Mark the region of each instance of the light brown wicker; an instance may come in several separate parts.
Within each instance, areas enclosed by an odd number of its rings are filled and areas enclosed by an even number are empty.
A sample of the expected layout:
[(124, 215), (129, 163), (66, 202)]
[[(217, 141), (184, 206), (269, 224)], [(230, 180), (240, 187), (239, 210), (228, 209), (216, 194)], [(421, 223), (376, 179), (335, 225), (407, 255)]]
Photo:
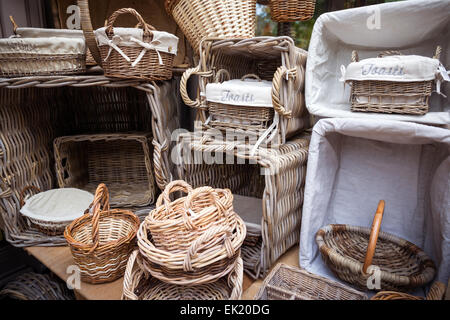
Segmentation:
[[(236, 227), (236, 216), (233, 210), (233, 196), (230, 190), (226, 189), (214, 189), (210, 187), (203, 187), (193, 190), (192, 187), (182, 180), (177, 180), (168, 184), (157, 200), (156, 207), (145, 219), (145, 227), (151, 234), (152, 240), (156, 248), (171, 251), (187, 250), (191, 247), (192, 243), (211, 227), (217, 225), (221, 225), (228, 226), (230, 231)], [(179, 198), (172, 202), (169, 195), (177, 191), (182, 191), (188, 194), (186, 197)]]
[(100, 184), (95, 193), (95, 197), (91, 207), (92, 212), (85, 215), (75, 220), (67, 226), (64, 235), (71, 250), (73, 258), (80, 269), (81, 277), (82, 281), (90, 283), (101, 283), (114, 281), (122, 276), (125, 270), (127, 260), (135, 245), (135, 241), (136, 233), (140, 223), (139, 218), (130, 211), (109, 208), (109, 195), (107, 187), (103, 184)]
[[(268, 149), (260, 148), (254, 156), (249, 156), (250, 148), (236, 149), (236, 145), (232, 143), (215, 143), (214, 139), (205, 140), (203, 136), (192, 133), (180, 136), (180, 148), (178, 152), (178, 176), (186, 181), (194, 187), (207, 185), (217, 188), (228, 188), (235, 194), (259, 199), (261, 206), (260, 219), (261, 223), (260, 230), (261, 237), (255, 245), (243, 246), (241, 250), (246, 273), (255, 278), (265, 275), (269, 269), (288, 249), (299, 241), (304, 188), (309, 140), (309, 136), (305, 134), (288, 141), (277, 149)], [(195, 153), (223, 155), (223, 165), (217, 162), (212, 164), (191, 162)], [(232, 158), (234, 164), (227, 164), (226, 158)], [(235, 207), (235, 211), (239, 214), (239, 208)]]
[(166, 11), (173, 17), (183, 32), (193, 48), (197, 53), (200, 47), (200, 42), (205, 38), (250, 38), (255, 36), (256, 24), (256, 0), (165, 0)]
[(269, 3), (270, 8), (270, 12), (272, 20), (279, 22), (285, 22), (304, 21), (309, 20), (313, 17), (315, 8), (316, 0), (270, 0)]
[(155, 194), (155, 186), (152, 169), (150, 144), (152, 139), (151, 134), (130, 134), (117, 133), (113, 134), (80, 135), (59, 137), (54, 140), (54, 149), (56, 169), (59, 187), (73, 187), (82, 189), (93, 193), (100, 182), (107, 184), (111, 192), (111, 206), (116, 207), (145, 206), (154, 202)]
[(333, 272), (341, 279), (364, 289), (368, 289), (368, 281), (374, 271), (369, 269), (372, 264), (380, 269), (380, 288), (374, 288), (378, 290), (408, 291), (426, 284), (433, 280), (436, 272), (436, 267), (434, 263), (425, 252), (414, 244), (390, 234), (380, 232), (380, 228), (384, 209), (384, 201), (380, 200), (371, 229), (346, 225), (329, 225), (319, 230), (316, 235), (316, 241), (324, 261)]
[[(183, 74), (180, 84), (180, 92), (185, 104), (199, 109), (196, 117), (201, 121), (203, 129), (214, 128), (235, 136), (243, 135), (258, 140), (253, 144), (258, 145), (263, 142), (275, 145), (284, 143), (286, 139), (309, 127), (309, 116), (306, 110), (304, 98), (304, 72), (306, 64), (307, 52), (295, 46), (293, 40), (288, 37), (256, 37), (249, 39), (231, 39), (223, 40), (205, 39), (202, 43), (200, 50), (200, 61), (197, 67), (189, 69)], [(239, 107), (207, 102), (205, 97), (206, 85), (222, 76), (224, 68), (232, 79), (238, 79), (248, 74), (253, 74), (264, 80), (272, 81), (272, 97), (273, 109), (265, 108)], [(187, 91), (187, 81), (193, 75), (198, 75), (198, 82), (200, 91), (196, 100), (191, 100)]]
[(243, 265), (241, 257), (237, 259), (233, 270), (226, 276), (212, 283), (189, 286), (176, 285), (163, 282), (156, 279), (151, 276), (142, 265), (143, 258), (136, 249), (131, 255), (128, 261), (124, 277), (123, 292), (122, 300), (239, 300), (242, 294), (243, 276)]
[(391, 291), (381, 291), (374, 295), (370, 300), (443, 300), (446, 288), (446, 285), (440, 282), (434, 282), (427, 295), (425, 299), (424, 298), (405, 293), (401, 292)]
[(274, 268), (264, 281), (259, 292), (254, 300), (368, 300), (367, 295), (363, 293), (334, 281), (324, 278), (301, 269), (290, 266), (280, 263), (274, 267)]
[[(162, 51), (158, 53), (155, 49), (150, 49), (146, 50), (140, 61), (134, 66), (115, 50), (110, 51), (110, 46), (106, 45), (100, 45), (99, 49), (102, 60), (102, 66), (106, 76), (122, 78), (134, 78), (148, 81), (167, 80), (172, 78), (172, 71), (174, 54), (168, 53)], [(154, 27), (146, 23), (137, 11), (131, 8), (125, 8), (115, 11), (108, 20), (106, 34), (111, 40), (114, 34), (113, 25), (118, 16), (125, 14), (131, 14), (135, 16), (143, 30), (143, 43), (150, 43), (153, 38), (152, 30), (155, 31)], [(140, 56), (143, 49), (142, 47), (118, 45), (125, 55), (134, 61)], [(162, 64), (158, 61), (161, 56)]]
[[(355, 81), (349, 81), (351, 84), (351, 111), (364, 112), (389, 113), (403, 114), (422, 115), (427, 113), (429, 109), (429, 99), (432, 92), (433, 80), (427, 81), (405, 82), (383, 81), (368, 80), (364, 81)], [(401, 53), (397, 51), (388, 51), (380, 53), (379, 58), (388, 55), (400, 55)], [(357, 51), (352, 51), (352, 62), (358, 62), (359, 59)], [(439, 60), (441, 51), (441, 47), (437, 46), (434, 58)], [(412, 97), (418, 98), (414, 102), (407, 98)]]
[[(15, 246), (31, 246), (42, 245), (46, 246), (65, 245), (66, 241), (62, 235), (50, 236), (42, 233), (20, 213), (20, 192), (28, 185), (33, 185), (44, 191), (54, 188), (57, 183), (55, 174), (53, 141), (57, 136), (122, 132), (153, 132), (153, 156), (154, 176), (159, 187), (163, 189), (168, 182), (172, 180), (175, 173), (175, 164), (169, 161), (172, 145), (170, 136), (172, 131), (179, 127), (179, 86), (176, 80), (166, 81), (155, 84), (144, 83), (138, 80), (124, 80), (96, 75), (82, 76), (49, 76), (0, 79), (0, 166), (0, 212), (4, 225), (4, 237)], [(137, 209), (130, 208), (133, 212)]]

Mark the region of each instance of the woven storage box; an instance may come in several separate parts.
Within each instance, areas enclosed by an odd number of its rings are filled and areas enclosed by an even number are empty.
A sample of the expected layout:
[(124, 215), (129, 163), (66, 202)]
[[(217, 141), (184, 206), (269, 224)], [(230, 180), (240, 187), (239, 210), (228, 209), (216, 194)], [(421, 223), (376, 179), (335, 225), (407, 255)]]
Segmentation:
[[(97, 40), (102, 61), (102, 66), (106, 76), (125, 78), (135, 78), (150, 81), (172, 79), (172, 74), (173, 60), (177, 52), (178, 38), (171, 34), (166, 32), (156, 31), (154, 27), (146, 23), (140, 15), (133, 8), (126, 8), (115, 11), (108, 20), (107, 26), (96, 30), (95, 35)], [(127, 13), (135, 16), (139, 23), (139, 28), (112, 28), (117, 17)]]
[[(199, 108), (198, 119), (206, 129), (213, 128), (229, 134), (248, 137), (252, 140), (256, 147), (262, 143), (270, 143), (277, 144), (284, 143), (286, 139), (309, 127), (309, 116), (304, 105), (304, 69), (306, 64), (307, 52), (295, 46), (292, 39), (288, 37), (257, 37), (251, 39), (207, 40), (203, 41), (200, 51), (201, 55), (199, 64), (196, 68), (188, 69), (183, 75), (180, 85), (180, 89), (183, 100), (189, 106)], [(222, 76), (219, 72), (224, 69), (231, 79), (239, 79), (248, 74), (257, 75), (260, 79), (272, 82), (272, 108), (264, 108), (227, 103), (207, 102), (206, 86)], [(190, 99), (187, 93), (187, 81), (191, 75), (199, 74), (199, 84), (200, 90), (199, 97), (194, 101)]]
[[(54, 188), (58, 184), (55, 172), (53, 140), (58, 137), (70, 135), (130, 132), (153, 132), (153, 156), (154, 176), (158, 185), (162, 189), (167, 182), (172, 180), (176, 165), (169, 160), (173, 143), (168, 143), (172, 131), (179, 127), (179, 118), (178, 113), (180, 101), (178, 94), (178, 83), (174, 80), (161, 82), (154, 85), (137, 81), (123, 80), (96, 75), (37, 77), (0, 79), (0, 126), (0, 221), (4, 221), (4, 236), (13, 246), (66, 245), (63, 235), (51, 236), (42, 233), (20, 213), (20, 195), (25, 186), (32, 185), (44, 191)], [(130, 207), (131, 212), (139, 212), (134, 207)], [(145, 214), (145, 206), (138, 210)]]
[[(341, 76), (341, 65), (347, 66), (351, 61), (352, 52), (356, 49), (361, 60), (375, 57), (381, 52), (388, 50), (399, 50), (405, 55), (417, 55), (430, 58), (439, 44), (442, 48), (440, 60), (444, 66), (449, 67), (450, 61), (448, 35), (450, 31), (448, 2), (440, 0), (433, 0), (427, 1), (413, 0), (408, 2), (400, 1), (381, 4), (371, 7), (371, 13), (364, 7), (326, 13), (320, 16), (315, 22), (309, 45), (306, 72), (305, 96), (306, 106), (310, 113), (320, 118), (327, 117), (341, 117), (379, 119), (408, 121), (432, 125), (444, 126), (450, 123), (450, 104), (444, 96), (433, 93), (428, 100), (428, 113), (423, 115), (413, 114), (389, 114), (369, 112), (352, 112), (351, 87), (343, 85), (339, 80)], [(422, 95), (428, 94), (429, 90), (426, 83), (423, 88), (401, 85), (388, 89), (395, 95), (413, 91)], [(373, 86), (371, 82), (370, 88), (358, 86), (354, 89), (363, 89), (364, 94), (380, 95), (381, 90), (390, 88), (384, 84)], [(418, 34), (416, 29), (411, 27), (419, 20), (424, 26)], [(450, 89), (448, 83), (441, 88), (443, 94), (449, 97)]]
[(152, 277), (142, 264), (143, 258), (136, 249), (131, 255), (128, 261), (124, 277), (123, 294), (122, 299), (125, 300), (236, 300), (240, 299), (242, 294), (243, 274), (243, 268), (242, 259), (239, 257), (231, 273), (215, 282), (201, 285), (186, 286), (170, 284), (160, 281)]
[(15, 36), (4, 39), (0, 39), (0, 77), (17, 77), (39, 75), (57, 75), (82, 73), (86, 71), (86, 46), (82, 31), (75, 30), (52, 29), (30, 28), (19, 28), (14, 24), (14, 30)]
[(155, 188), (151, 158), (150, 146), (152, 138), (150, 134), (118, 134), (108, 134), (86, 135), (59, 137), (54, 142), (55, 159), (58, 183), (61, 188), (68, 187), (76, 187), (93, 193), (100, 182), (106, 183), (111, 191), (111, 205), (117, 207), (144, 206), (154, 202)]
[(256, 24), (256, 0), (166, 0), (165, 3), (167, 12), (172, 16), (188, 39), (195, 52), (199, 51), (201, 41), (205, 38), (250, 38), (255, 36)]
[[(371, 223), (379, 198), (386, 201), (386, 211), (381, 228), (386, 233), (377, 245), (372, 265), (381, 267), (381, 280), (397, 269), (397, 274), (390, 279), (402, 278), (401, 287), (411, 287), (430, 279), (424, 268), (430, 269), (430, 264), (422, 263), (427, 255), (436, 265), (436, 280), (445, 283), (450, 276), (448, 245), (444, 236), (450, 232), (445, 222), (446, 213), (450, 211), (447, 195), (449, 191), (448, 176), (450, 165), (449, 150), (450, 142), (448, 130), (414, 123), (384, 120), (335, 118), (319, 120), (313, 129), (310, 146), (300, 240), (300, 267), (308, 271), (334, 280), (338, 279), (321, 258), (315, 236), (318, 230), (330, 224), (342, 224), (338, 227), (326, 227), (327, 237), (341, 236), (350, 239), (347, 243), (330, 239), (327, 246), (333, 249), (326, 254), (341, 252), (351, 257), (353, 271), (342, 275), (351, 278), (353, 273), (360, 271), (366, 256)], [(397, 260), (397, 267), (388, 265)], [(426, 254), (420, 253), (417, 247), (422, 248)], [(336, 241), (340, 248), (330, 244)], [(385, 265), (391, 270), (382, 270)], [(351, 228), (347, 226), (363, 226)]]
[(277, 264), (264, 281), (260, 290), (254, 300), (368, 300), (367, 295), (363, 293), (334, 281), (315, 275), (304, 270), (283, 264)]
[[(401, 292), (391, 291), (380, 291), (371, 298), (371, 300), (424, 300), (424, 298), (405, 293)], [(425, 299), (426, 300), (443, 300), (445, 293), (446, 285), (440, 282), (435, 282), (431, 287)]]
[(289, 22), (310, 20), (314, 14), (316, 0), (270, 0), (269, 3), (270, 8), (270, 12), (272, 20), (279, 22)]
[(90, 283), (101, 283), (114, 281), (122, 276), (124, 272), (128, 258), (132, 251), (135, 245), (135, 238), (140, 223), (139, 218), (130, 211), (118, 209), (114, 209), (110, 210), (108, 189), (104, 184), (100, 184), (95, 193), (95, 197), (90, 209), (85, 215), (73, 221), (65, 230), (64, 235), (71, 250), (73, 258), (80, 269), (81, 277), (82, 281)]
[[(235, 212), (243, 217), (245, 221), (251, 224), (253, 237), (241, 249), (245, 271), (252, 277), (257, 278), (265, 275), (278, 258), (282, 255), (292, 246), (298, 242), (302, 208), (304, 183), (305, 179), (309, 140), (307, 135), (303, 135), (289, 141), (277, 149), (271, 149), (259, 148), (254, 156), (249, 156), (250, 145), (243, 149), (235, 149), (235, 145), (228, 143), (216, 143), (214, 139), (207, 140), (192, 133), (181, 136), (177, 160), (179, 177), (185, 180), (194, 187), (207, 185), (216, 188), (229, 188), (236, 196), (234, 207)], [(194, 161), (197, 154), (199, 159), (208, 154), (214, 154), (214, 162)]]

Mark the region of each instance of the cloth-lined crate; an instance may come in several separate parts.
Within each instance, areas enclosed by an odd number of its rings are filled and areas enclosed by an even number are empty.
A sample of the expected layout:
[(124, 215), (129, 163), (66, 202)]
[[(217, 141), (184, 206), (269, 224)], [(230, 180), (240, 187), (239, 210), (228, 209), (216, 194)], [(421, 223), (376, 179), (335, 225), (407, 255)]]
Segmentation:
[(71, 250), (72, 256), (80, 271), (81, 280), (90, 283), (102, 283), (114, 281), (122, 276), (125, 270), (127, 261), (135, 246), (136, 234), (140, 224), (139, 218), (130, 211), (121, 209), (110, 209), (109, 198), (109, 193), (105, 184), (99, 184), (95, 193), (94, 200), (87, 211), (82, 217), (78, 218), (66, 227), (64, 235)]
[(367, 300), (368, 298), (366, 294), (332, 280), (327, 279), (300, 269), (280, 263), (276, 265), (266, 278), (254, 300)]
[(304, 21), (309, 20), (313, 17), (315, 9), (316, 0), (269, 0), (270, 12), (272, 20), (279, 22), (285, 22)]
[[(172, 79), (172, 74), (173, 60), (177, 52), (178, 38), (170, 33), (158, 31), (152, 26), (146, 23), (138, 12), (131, 8), (125, 8), (115, 11), (109, 19), (106, 26), (95, 31), (95, 33), (102, 61), (102, 67), (106, 76), (124, 78), (133, 78), (150, 81)], [(133, 14), (139, 22), (137, 28), (120, 28), (112, 27), (115, 21), (121, 14)]]
[[(253, 218), (248, 220), (243, 213), (244, 221), (253, 223), (259, 221), (260, 236), (251, 234), (258, 239), (256, 243), (250, 240), (242, 246), (241, 250), (246, 273), (255, 278), (265, 275), (278, 258), (299, 241), (299, 231), (302, 215), (303, 193), (305, 179), (309, 140), (307, 134), (291, 139), (277, 149), (259, 148), (254, 156), (250, 156), (251, 146), (237, 147), (236, 143), (218, 142), (213, 138), (192, 133), (181, 135), (177, 152), (178, 175), (194, 187), (209, 186), (216, 188), (229, 188), (235, 196), (234, 209), (239, 216), (244, 204), (253, 201), (252, 207), (259, 207)], [(204, 154), (215, 154), (214, 158), (224, 162), (197, 162), (193, 159), (198, 155), (200, 160)], [(234, 164), (226, 164), (225, 158), (232, 160)], [(240, 202), (238, 195), (244, 196)]]
[(59, 137), (54, 140), (54, 151), (57, 177), (60, 188), (72, 187), (82, 189), (93, 193), (99, 183), (106, 183), (111, 193), (111, 206), (116, 207), (145, 206), (154, 202), (155, 194), (155, 185), (153, 175), (153, 169), (151, 161), (151, 144), (152, 136), (148, 133), (115, 133), (111, 134), (80, 135)]
[[(391, 270), (400, 269), (391, 279), (402, 278), (402, 286), (410, 287), (430, 279), (431, 263), (427, 262), (426, 255), (433, 261), (436, 269), (436, 280), (446, 284), (450, 276), (450, 260), (446, 236), (450, 231), (445, 221), (450, 208), (448, 197), (450, 186), (448, 182), (450, 163), (450, 137), (447, 129), (402, 121), (346, 118), (320, 119), (313, 129), (310, 143), (299, 251), (299, 265), (308, 271), (334, 280), (341, 281), (328, 267), (321, 257), (315, 235), (320, 229), (331, 224), (341, 224), (336, 227), (325, 227), (325, 232), (333, 249), (321, 249), (336, 258), (336, 253), (348, 252), (349, 259), (337, 259), (356, 272), (365, 259), (371, 224), (379, 199), (385, 200), (386, 211), (381, 228), (387, 235), (378, 243), (374, 258), (371, 273), (379, 266), (382, 272), (381, 281), (391, 273), (382, 266), (397, 261)], [(347, 243), (338, 242), (341, 248), (336, 248), (334, 236), (350, 239)], [(411, 278), (411, 273), (416, 274), (418, 279)], [(362, 253), (357, 254), (356, 245)], [(421, 253), (416, 247), (423, 248)], [(401, 249), (401, 253), (393, 253)], [(420, 291), (412, 294), (420, 295)], [(343, 275), (351, 276), (350, 272)]]
[[(432, 57), (438, 45), (442, 48), (440, 59), (443, 66), (448, 67), (450, 62), (448, 34), (449, 30), (448, 15), (448, 1), (436, 0), (425, 1), (413, 0), (384, 3), (370, 7), (375, 12), (379, 12), (382, 17), (381, 24), (378, 19), (369, 20), (366, 7), (324, 13), (315, 22), (310, 41), (306, 71), (305, 97), (307, 110), (315, 116), (322, 118), (327, 117), (360, 118), (408, 121), (432, 125), (444, 126), (450, 123), (450, 105), (447, 98), (442, 95), (434, 93), (428, 99), (428, 112), (422, 115), (416, 114), (392, 114), (373, 112), (352, 112), (351, 87), (339, 81), (342, 77), (341, 66), (347, 66), (351, 62), (352, 52), (356, 49), (360, 60), (377, 57), (380, 52), (387, 51), (399, 51), (404, 55), (416, 55), (424, 57)], [(423, 89), (418, 83), (411, 87), (402, 88), (396, 85), (394, 96), (398, 97), (408, 91), (408, 96), (413, 90), (424, 96), (429, 92), (426, 84), (422, 81)], [(365, 86), (361, 88), (356, 87), (358, 95), (376, 94), (380, 95), (382, 88), (370, 82), (370, 89)], [(420, 20), (423, 26), (419, 35), (411, 26)], [(441, 88), (442, 93), (448, 97), (450, 93), (450, 87), (448, 83)], [(412, 98), (406, 97), (405, 102)], [(373, 37), (376, 29), (377, 36)], [(380, 85), (386, 89), (385, 84)], [(358, 90), (363, 89), (364, 93)]]
[(86, 70), (86, 46), (82, 31), (76, 30), (31, 28), (19, 28), (15, 23), (11, 16), (10, 18), (13, 24), (14, 36), (0, 40), (0, 77), (20, 77), (38, 75), (58, 75), (84, 73)]
[[(188, 106), (198, 108), (197, 116), (205, 129), (211, 128), (218, 129), (229, 134), (240, 135), (251, 138), (256, 149), (260, 144), (282, 144), (290, 137), (309, 127), (309, 116), (306, 110), (304, 99), (304, 69), (306, 64), (307, 52), (295, 46), (293, 40), (288, 37), (256, 37), (251, 39), (203, 40), (200, 50), (200, 61), (198, 66), (187, 70), (183, 75), (180, 85), (180, 89), (183, 100)], [(247, 91), (238, 83), (233, 87), (235, 92), (226, 87), (222, 90), (220, 86), (213, 92), (207, 87), (214, 88), (214, 83), (225, 74), (231, 79), (240, 79), (245, 76), (249, 75), (272, 83), (272, 88), (268, 93), (261, 87), (254, 88), (254, 92)], [(193, 75), (198, 75), (200, 92), (196, 100), (191, 100), (187, 92), (187, 80)], [(231, 95), (242, 98), (238, 102), (234, 98), (228, 99)], [(251, 100), (252, 94), (255, 101)]]
[(165, 6), (167, 11), (174, 19), (187, 38), (196, 53), (199, 51), (201, 41), (205, 38), (250, 38), (255, 36), (256, 26), (256, 0), (165, 0)]
[[(153, 155), (154, 177), (159, 187), (164, 188), (165, 184), (173, 179), (175, 167), (169, 160), (171, 147), (170, 133), (179, 127), (178, 109), (180, 102), (177, 98), (178, 82), (174, 80), (166, 81), (153, 85), (135, 80), (120, 80), (97, 75), (87, 76), (61, 76), (0, 79), (0, 99), (2, 107), (0, 111), (0, 212), (4, 226), (4, 236), (14, 246), (23, 246), (44, 245), (49, 246), (66, 244), (64, 236), (48, 236), (29, 224), (27, 219), (20, 214), (20, 193), (26, 186), (32, 185), (43, 191), (55, 188), (57, 184), (54, 168), (53, 140), (60, 136), (86, 134), (137, 132), (153, 132)], [(138, 208), (144, 214), (148, 214), (149, 209)]]
[(122, 299), (125, 300), (239, 300), (242, 294), (243, 276), (243, 265), (241, 257), (237, 260), (233, 270), (227, 275), (215, 282), (204, 284), (188, 286), (178, 285), (166, 283), (152, 277), (143, 265), (143, 257), (136, 249), (131, 255), (128, 261), (124, 277)]

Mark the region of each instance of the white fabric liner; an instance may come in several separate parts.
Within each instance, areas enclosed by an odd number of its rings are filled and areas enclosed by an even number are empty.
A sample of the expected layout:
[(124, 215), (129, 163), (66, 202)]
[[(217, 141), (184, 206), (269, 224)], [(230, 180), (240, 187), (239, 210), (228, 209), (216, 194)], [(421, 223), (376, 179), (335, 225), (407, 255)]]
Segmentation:
[(368, 80), (406, 82), (425, 81), (434, 80), (439, 72), (439, 60), (415, 55), (401, 56), (403, 55), (396, 55), (379, 58), (370, 58), (362, 60), (358, 62), (353, 62), (349, 64), (346, 70), (344, 79), (347, 81), (350, 80), (357, 80), (361, 81)]
[(264, 107), (273, 107), (272, 100), (272, 82), (264, 80), (260, 81), (253, 79), (246, 79), (244, 80), (234, 79), (220, 83), (208, 83), (206, 86), (206, 100), (212, 102), (232, 105), (241, 106)]
[(71, 221), (83, 215), (85, 210), (87, 209), (94, 199), (94, 195), (86, 191), (74, 188), (62, 188), (58, 189), (54, 189), (39, 193), (27, 199), (24, 206), (19, 210), (22, 214), (30, 218), (51, 222), (64, 222)]
[[(351, 61), (351, 54), (353, 50), (357, 50), (360, 60), (375, 57), (382, 51), (389, 50), (399, 50), (405, 55), (418, 55), (428, 57), (434, 56), (437, 44), (442, 47), (441, 62), (449, 71), (450, 63), (449, 45), (450, 29), (450, 6), (448, 0), (408, 0), (327, 13), (320, 16), (315, 23), (310, 41), (306, 71), (305, 95), (306, 105), (311, 114), (321, 117), (346, 117), (399, 120), (438, 125), (444, 125), (450, 123), (450, 102), (442, 96), (435, 93), (430, 96), (430, 112), (422, 116), (355, 112), (350, 112), (350, 87), (339, 81), (341, 74), (340, 65), (347, 66)], [(367, 22), (374, 16), (375, 8), (379, 8), (380, 29), (368, 29)], [(442, 92), (446, 95), (450, 96), (450, 84), (443, 84)]]
[[(447, 284), (450, 276), (450, 130), (413, 123), (386, 120), (335, 118), (321, 120), (314, 126), (309, 151), (300, 240), (300, 266), (311, 272), (339, 281), (323, 262), (315, 240), (315, 234), (320, 228), (330, 224), (345, 224), (370, 227), (379, 200), (384, 199), (386, 204), (381, 230), (407, 240), (419, 246), (432, 258), (438, 269), (436, 280)], [(417, 290), (416, 294), (423, 294), (423, 290)]]

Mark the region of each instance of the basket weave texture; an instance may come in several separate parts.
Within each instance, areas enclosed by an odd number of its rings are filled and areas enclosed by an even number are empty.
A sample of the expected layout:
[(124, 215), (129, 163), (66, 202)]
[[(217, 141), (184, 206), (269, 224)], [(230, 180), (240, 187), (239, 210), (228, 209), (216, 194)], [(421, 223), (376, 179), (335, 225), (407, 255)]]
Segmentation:
[(269, 3), (270, 8), (270, 12), (272, 20), (279, 22), (285, 22), (304, 21), (309, 20), (313, 17), (315, 8), (316, 0), (270, 0)]
[(424, 298), (405, 293), (401, 292), (391, 291), (381, 291), (374, 295), (370, 300), (442, 300), (445, 294), (446, 289), (446, 285), (440, 282), (436, 281), (431, 287), (425, 299)]

